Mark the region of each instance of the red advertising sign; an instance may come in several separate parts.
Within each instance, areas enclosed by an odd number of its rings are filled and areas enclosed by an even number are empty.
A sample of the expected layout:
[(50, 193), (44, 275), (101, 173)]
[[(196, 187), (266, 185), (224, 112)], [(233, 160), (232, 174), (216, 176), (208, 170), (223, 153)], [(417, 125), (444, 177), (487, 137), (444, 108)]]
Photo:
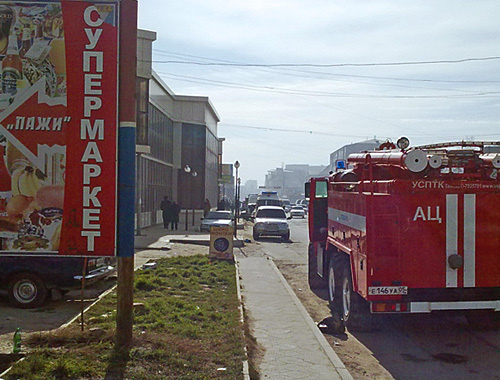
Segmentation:
[(116, 250), (117, 116), (118, 78), (118, 1), (62, 1), (38, 2), (29, 1), (0, 2), (0, 58), (2, 62), (0, 81), (0, 254), (27, 254), (93, 256), (113, 256)]

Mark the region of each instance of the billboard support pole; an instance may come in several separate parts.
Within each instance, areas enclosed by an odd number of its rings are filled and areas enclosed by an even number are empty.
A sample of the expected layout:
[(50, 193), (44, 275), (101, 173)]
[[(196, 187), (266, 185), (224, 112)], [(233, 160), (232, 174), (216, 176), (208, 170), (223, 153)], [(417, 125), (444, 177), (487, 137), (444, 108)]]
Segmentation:
[(117, 304), (116, 335), (116, 344), (118, 349), (129, 347), (132, 341), (133, 315), (134, 249), (134, 221), (135, 189), (135, 145), (136, 123), (136, 73), (137, 51), (137, 0), (122, 0), (120, 8), (119, 67), (119, 96), (118, 183), (118, 255)]

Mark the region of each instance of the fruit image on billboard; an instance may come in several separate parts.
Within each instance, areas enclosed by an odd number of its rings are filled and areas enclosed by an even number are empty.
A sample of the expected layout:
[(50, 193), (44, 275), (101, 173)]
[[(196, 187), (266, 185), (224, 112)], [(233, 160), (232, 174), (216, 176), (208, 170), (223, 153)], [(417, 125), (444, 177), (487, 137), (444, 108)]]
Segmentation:
[(0, 254), (27, 254), (89, 256), (107, 256), (115, 254), (116, 241), (117, 123), (118, 71), (118, 2), (111, 1), (91, 2), (74, 1), (16, 2), (0, 1), (0, 242)]

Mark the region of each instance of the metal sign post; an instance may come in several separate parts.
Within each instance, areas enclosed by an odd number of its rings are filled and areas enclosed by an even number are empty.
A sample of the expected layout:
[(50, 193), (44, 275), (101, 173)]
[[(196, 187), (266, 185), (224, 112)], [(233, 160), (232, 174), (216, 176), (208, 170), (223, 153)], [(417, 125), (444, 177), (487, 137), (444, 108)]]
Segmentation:
[(125, 348), (131, 345), (132, 338), (133, 316), (134, 247), (134, 220), (135, 186), (135, 151), (136, 103), (135, 99), (136, 81), (137, 27), (137, 0), (121, 0), (120, 19), (121, 23), (120, 34), (119, 74), (120, 82), (119, 109), (119, 139), (118, 198), (118, 271), (116, 343), (118, 348)]

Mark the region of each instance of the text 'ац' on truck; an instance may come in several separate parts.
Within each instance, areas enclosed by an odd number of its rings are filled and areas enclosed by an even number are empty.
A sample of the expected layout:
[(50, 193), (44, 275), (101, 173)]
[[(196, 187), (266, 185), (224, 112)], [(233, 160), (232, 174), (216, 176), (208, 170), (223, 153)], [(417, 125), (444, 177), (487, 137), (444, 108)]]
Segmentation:
[(326, 178), (311, 178), (306, 185), (306, 195), (309, 199), (309, 283), (311, 288), (327, 288), (332, 315), (341, 317), (347, 327), (353, 330), (371, 330), (375, 315), (387, 313), (427, 313), (446, 310), (465, 313), (468, 321), (481, 327), (497, 327), (500, 305), (500, 154), (486, 152), (500, 146), (500, 142), (469, 142), (445, 143), (409, 148), (408, 138), (400, 138), (396, 146), (390, 142), (384, 143), (384, 149), (349, 155), (346, 169), (341, 168)]

